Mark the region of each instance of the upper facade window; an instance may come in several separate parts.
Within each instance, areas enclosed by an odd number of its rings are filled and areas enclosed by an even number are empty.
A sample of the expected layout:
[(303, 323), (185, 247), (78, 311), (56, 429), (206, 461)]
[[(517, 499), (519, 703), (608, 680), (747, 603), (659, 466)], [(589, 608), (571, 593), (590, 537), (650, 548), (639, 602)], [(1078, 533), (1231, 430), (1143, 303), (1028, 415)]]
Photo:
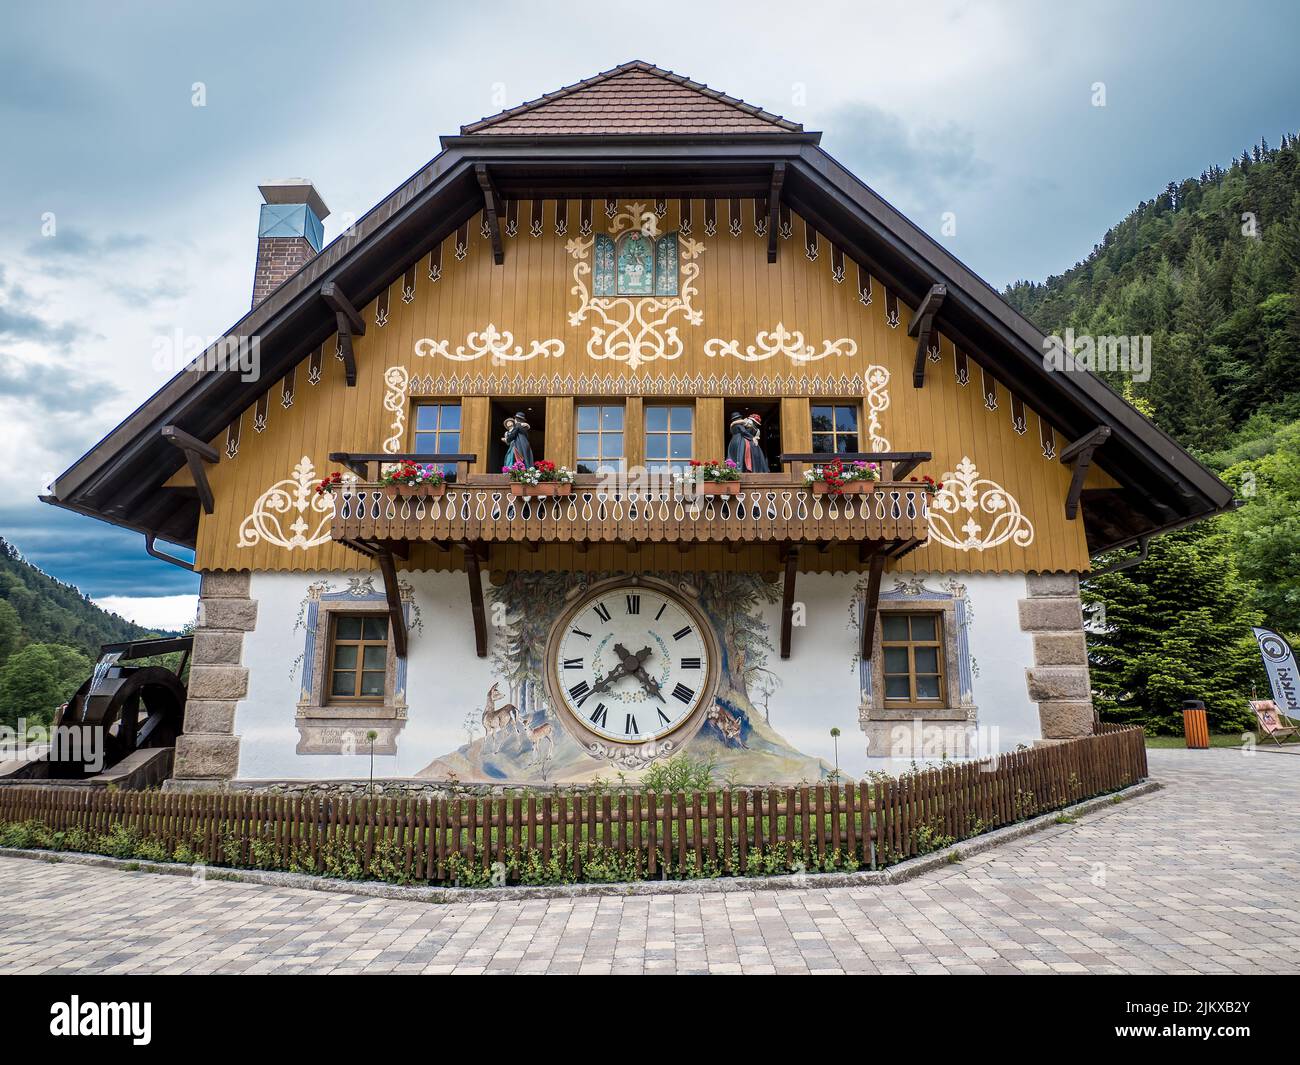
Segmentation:
[(678, 243), (676, 231), (655, 238), (637, 230), (633, 230), (615, 238), (599, 233), (595, 239), (593, 291), (596, 297), (633, 296), (676, 296), (678, 292)]

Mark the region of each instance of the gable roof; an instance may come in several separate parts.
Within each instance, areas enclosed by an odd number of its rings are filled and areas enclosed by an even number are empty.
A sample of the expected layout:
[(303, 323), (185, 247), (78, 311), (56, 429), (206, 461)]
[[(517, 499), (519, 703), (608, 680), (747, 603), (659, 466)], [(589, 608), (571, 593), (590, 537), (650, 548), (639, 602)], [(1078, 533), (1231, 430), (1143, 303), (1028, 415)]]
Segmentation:
[[(59, 477), (44, 501), (174, 542), (193, 545), (200, 509), (194, 488), (162, 487), (185, 460), (161, 433), (170, 424), (204, 441), (215, 438), (277, 380), (335, 333), (335, 315), (322, 297), (323, 285), (336, 284), (358, 308), (365, 307), (398, 275), (484, 208), (481, 168), (489, 169), (500, 197), (514, 199), (645, 196), (767, 198), (777, 166), (785, 168), (780, 200), (914, 309), (934, 283), (948, 288), (937, 329), (985, 364), (1004, 387), (1029, 401), (1067, 439), (1078, 439), (1104, 424), (1113, 434), (1095, 461), (1121, 485), (1102, 508), (1083, 508), (1091, 550), (1121, 547), (1232, 507), (1233, 491), (1094, 374), (1085, 372), (1053, 373), (1043, 364), (1044, 335), (981, 279), (819, 147), (816, 135), (772, 117), (757, 117), (765, 131), (708, 136), (660, 131), (654, 135), (496, 136), (476, 133), (443, 139), (444, 150), (235, 324), (226, 336), (260, 338), (261, 372), (256, 380), (218, 371), (183, 370)], [(694, 84), (662, 70), (651, 76), (698, 94)], [(608, 75), (660, 71), (645, 64), (627, 64)], [(195, 360), (212, 366), (215, 348)], [(723, 107), (743, 106), (717, 93)]]
[(672, 134), (683, 135), (803, 132), (802, 126), (673, 72), (637, 59), (460, 128), (462, 135), (634, 135)]

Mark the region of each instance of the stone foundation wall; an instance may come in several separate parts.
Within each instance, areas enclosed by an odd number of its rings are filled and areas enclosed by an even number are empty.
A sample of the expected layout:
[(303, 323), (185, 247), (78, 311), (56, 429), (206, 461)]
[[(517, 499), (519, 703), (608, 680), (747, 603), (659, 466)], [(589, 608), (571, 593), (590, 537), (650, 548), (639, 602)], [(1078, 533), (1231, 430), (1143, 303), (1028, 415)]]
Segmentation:
[(202, 573), (198, 616), (185, 713), (185, 730), (177, 744), (175, 775), (176, 781), (211, 781), (232, 779), (238, 772), (240, 740), (233, 732), (237, 703), (247, 695), (249, 671), (243, 664), (244, 635), (256, 629), (257, 603), (251, 597), (249, 572), (211, 571)]
[(1019, 602), (1020, 628), (1033, 637), (1034, 666), (1025, 671), (1029, 696), (1038, 706), (1043, 739), (1048, 742), (1092, 734), (1094, 719), (1078, 578), (1074, 573), (1026, 574), (1027, 598)]

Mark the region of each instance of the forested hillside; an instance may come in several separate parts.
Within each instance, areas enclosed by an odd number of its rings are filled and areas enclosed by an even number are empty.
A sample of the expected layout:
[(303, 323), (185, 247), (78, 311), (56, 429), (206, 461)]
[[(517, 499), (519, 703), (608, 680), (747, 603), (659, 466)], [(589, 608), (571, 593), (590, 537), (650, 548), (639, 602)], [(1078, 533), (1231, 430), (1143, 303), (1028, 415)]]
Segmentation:
[(26, 562), (15, 547), (0, 537), (0, 725), (13, 726), (20, 718), (32, 723), (47, 723), (57, 705), (66, 700), (89, 674), (101, 644), (135, 639), (150, 635), (149, 631), (95, 605), (79, 590), (52, 577)]
[(1004, 295), (1048, 334), (1072, 328), (1077, 335), (1152, 337), (1151, 380), (1128, 380), (1118, 371), (1101, 374), (1238, 490), (1241, 509), (1153, 543), (1149, 562), (1090, 582), (1086, 594), (1106, 615), (1090, 639), (1093, 679), (1103, 717), (1142, 722), (1154, 730), (1175, 731), (1182, 698), (1205, 699), (1214, 725), (1227, 731), (1251, 724), (1246, 699), (1267, 689), (1248, 628), (1262, 622), (1294, 638), (1300, 631), (1300, 138), (1288, 134), (1277, 148), (1262, 140), (1225, 169), (1217, 165), (1166, 189), (1107, 232), (1088, 259), (1045, 283), (1018, 282)]

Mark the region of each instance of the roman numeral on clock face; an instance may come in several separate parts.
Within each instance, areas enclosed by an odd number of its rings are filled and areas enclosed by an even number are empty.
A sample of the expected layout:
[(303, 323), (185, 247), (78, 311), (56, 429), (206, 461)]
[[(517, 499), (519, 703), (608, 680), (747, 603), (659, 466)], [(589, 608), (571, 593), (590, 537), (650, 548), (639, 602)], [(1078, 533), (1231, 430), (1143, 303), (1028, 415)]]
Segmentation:
[(573, 634), (588, 640), (591, 640), (591, 633), (585, 631), (575, 627), (571, 630)]
[(664, 725), (670, 724), (671, 720), (662, 709), (657, 709), (657, 715)]
[(630, 615), (639, 615), (641, 599), (640, 595), (632, 594), (626, 595), (626, 613)]
[(683, 703), (689, 703), (695, 694), (694, 690), (678, 682), (673, 691), (672, 695)]
[[(579, 670), (583, 668), (583, 658), (568, 658), (563, 660), (563, 668), (568, 669)], [(697, 661), (697, 669), (698, 667), (698, 659)]]
[(661, 618), (667, 607), (667, 603), (665, 601), (660, 607), (658, 611), (655, 616), (654, 620), (657, 621)]
[(593, 607), (594, 611), (603, 622), (609, 622), (611, 617), (611, 613), (604, 603), (598, 603)]
[(602, 728), (606, 727), (607, 721), (607, 710), (606, 705), (598, 702), (597, 706), (590, 716), (589, 720), (597, 726)]
[(698, 670), (702, 668), (702, 662), (700, 657), (683, 657), (681, 660), (681, 669)]
[(686, 626), (672, 634), (675, 641), (679, 641), (687, 636), (691, 634), (692, 630), (690, 626)]
[(625, 730), (625, 734), (632, 735), (638, 733), (638, 729), (636, 719), (634, 715), (630, 713), (626, 715)]
[(586, 681), (582, 681), (568, 689), (571, 696), (577, 703), (581, 707), (590, 693), (590, 686)]

